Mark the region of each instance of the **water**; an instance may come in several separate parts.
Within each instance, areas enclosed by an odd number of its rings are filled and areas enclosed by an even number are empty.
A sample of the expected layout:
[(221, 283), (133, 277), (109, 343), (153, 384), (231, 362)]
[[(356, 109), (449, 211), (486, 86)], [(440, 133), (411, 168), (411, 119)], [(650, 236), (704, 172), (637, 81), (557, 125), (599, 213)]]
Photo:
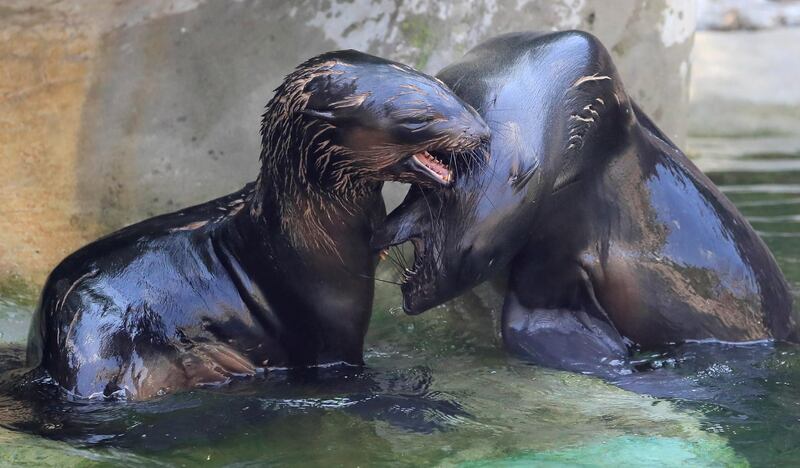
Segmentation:
[[(161, 465), (166, 466), (275, 464), (312, 466), (419, 465), (514, 466), (596, 465), (695, 466), (798, 465), (800, 457), (800, 346), (758, 344), (738, 347), (695, 344), (642, 356), (661, 369), (620, 383), (631, 392), (593, 378), (534, 367), (506, 355), (499, 345), (497, 299), (487, 287), (419, 317), (406, 317), (399, 308), (400, 300), (395, 287), (379, 282), (374, 316), (367, 341), (366, 369), (322, 369), (314, 375), (273, 374), (222, 389), (204, 389), (142, 403), (76, 403), (41, 407), (0, 396), (0, 422), (9, 429), (0, 428), (0, 464), (51, 466)], [(705, 139), (693, 142), (697, 162), (742, 210), (771, 248), (800, 300), (800, 145), (774, 138), (751, 141)], [(8, 368), (20, 357), (20, 347), (11, 344), (24, 342), (30, 309), (0, 298), (0, 362)]]

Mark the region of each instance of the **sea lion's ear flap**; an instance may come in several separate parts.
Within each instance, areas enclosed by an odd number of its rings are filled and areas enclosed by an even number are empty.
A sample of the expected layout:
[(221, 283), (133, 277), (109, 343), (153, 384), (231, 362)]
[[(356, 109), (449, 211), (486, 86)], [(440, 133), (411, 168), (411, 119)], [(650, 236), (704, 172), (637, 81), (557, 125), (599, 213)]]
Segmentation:
[(332, 124), (336, 123), (338, 119), (334, 112), (330, 110), (320, 110), (308, 109), (304, 109), (300, 112), (304, 115), (319, 119)]

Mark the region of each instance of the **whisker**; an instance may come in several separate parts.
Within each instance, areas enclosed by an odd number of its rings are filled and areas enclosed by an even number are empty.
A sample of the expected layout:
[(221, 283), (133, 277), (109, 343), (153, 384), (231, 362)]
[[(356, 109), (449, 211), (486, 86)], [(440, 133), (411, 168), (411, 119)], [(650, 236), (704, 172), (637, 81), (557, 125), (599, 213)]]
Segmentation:
[(408, 268), (411, 263), (407, 258), (404, 250), (401, 246), (402, 245), (393, 246), (393, 250), (398, 258), (401, 268), (400, 273), (404, 273)]
[(403, 283), (401, 283), (376, 277), (377, 276), (358, 273), (360, 274), (356, 274), (356, 276), (366, 279), (372, 280), (385, 283), (393, 284), (398, 286), (402, 286)]
[(397, 269), (402, 273), (405, 268), (405, 260), (399, 247), (395, 246), (391, 246), (387, 252), (387, 256)]
[(398, 282), (389, 280), (385, 280), (380, 278), (374, 277), (374, 276), (370, 278), (368, 275), (363, 275), (365, 278), (374, 280), (380, 282), (392, 284), (398, 286), (402, 286), (403, 284), (402, 282)]

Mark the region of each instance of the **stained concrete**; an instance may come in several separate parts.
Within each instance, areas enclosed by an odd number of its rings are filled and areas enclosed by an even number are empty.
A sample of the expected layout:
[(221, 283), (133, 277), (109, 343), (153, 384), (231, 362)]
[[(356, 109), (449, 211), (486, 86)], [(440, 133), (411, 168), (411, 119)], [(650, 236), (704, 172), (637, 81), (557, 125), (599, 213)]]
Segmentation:
[(703, 30), (738, 30), (742, 29), (753, 30), (800, 25), (800, 0), (698, 0), (697, 27)]
[(779, 28), (759, 31), (703, 31), (697, 33), (695, 49), (692, 58), (694, 65), (689, 116), (690, 128), (688, 147), (691, 153), (728, 157), (759, 153), (800, 154), (800, 87), (796, 84), (800, 71), (800, 28)]
[(628, 90), (667, 132), (679, 141), (683, 140), (694, 20), (691, 0), (476, 0), (447, 2), (428, 0), (193, 1), (147, 0), (34, 1), (10, 0), (0, 7), (0, 123), (0, 195), (0, 279), (13, 277), (36, 283), (69, 251), (105, 232), (148, 216), (200, 202), (234, 190), (254, 178), (257, 168), (259, 117), (275, 86), (299, 61), (331, 49), (354, 48), (408, 63), (432, 74), (484, 39), (500, 33), (519, 30), (585, 29), (599, 36), (615, 58)]

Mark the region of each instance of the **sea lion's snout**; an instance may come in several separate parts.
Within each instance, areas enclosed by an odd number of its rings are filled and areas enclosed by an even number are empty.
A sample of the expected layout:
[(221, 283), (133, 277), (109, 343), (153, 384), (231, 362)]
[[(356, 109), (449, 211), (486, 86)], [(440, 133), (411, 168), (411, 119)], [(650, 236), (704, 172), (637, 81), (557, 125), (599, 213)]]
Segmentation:
[[(407, 196), (406, 200), (388, 215), (384, 223), (377, 229), (373, 233), (370, 244), (373, 250), (378, 251), (401, 244), (414, 238), (419, 238), (428, 231), (430, 222), (427, 217), (427, 212), (424, 212), (425, 208), (412, 197)], [(409, 193), (415, 193), (420, 192), (418, 188), (412, 187)]]
[[(462, 174), (479, 163), (485, 162), (488, 154), (487, 148), (491, 135), (490, 129), (476, 111), (447, 90), (441, 90), (437, 93), (424, 93), (424, 89), (420, 87), (417, 93), (430, 97), (424, 109), (419, 109), (418, 114), (411, 117), (407, 116), (408, 110), (402, 107), (396, 107), (390, 115), (393, 121), (391, 133), (395, 141), (409, 148), (407, 157), (401, 161), (399, 170), (406, 173), (397, 175), (399, 181), (429, 185), (429, 181), (442, 186), (450, 186), (458, 174)], [(408, 106), (419, 105), (412, 102)]]
[(470, 117), (464, 127), (463, 132), (466, 138), (470, 140), (477, 141), (479, 145), (485, 145), (489, 143), (491, 136), (491, 131), (489, 126), (483, 119), (472, 107), (465, 103), (465, 105), (471, 113)]
[[(491, 138), (491, 132), (489, 127), (481, 117), (476, 113), (463, 125), (462, 132), (462, 139), (467, 147), (479, 148), (486, 150)], [(475, 112), (470, 106), (469, 111)], [(484, 155), (488, 155), (488, 151), (486, 151)]]

